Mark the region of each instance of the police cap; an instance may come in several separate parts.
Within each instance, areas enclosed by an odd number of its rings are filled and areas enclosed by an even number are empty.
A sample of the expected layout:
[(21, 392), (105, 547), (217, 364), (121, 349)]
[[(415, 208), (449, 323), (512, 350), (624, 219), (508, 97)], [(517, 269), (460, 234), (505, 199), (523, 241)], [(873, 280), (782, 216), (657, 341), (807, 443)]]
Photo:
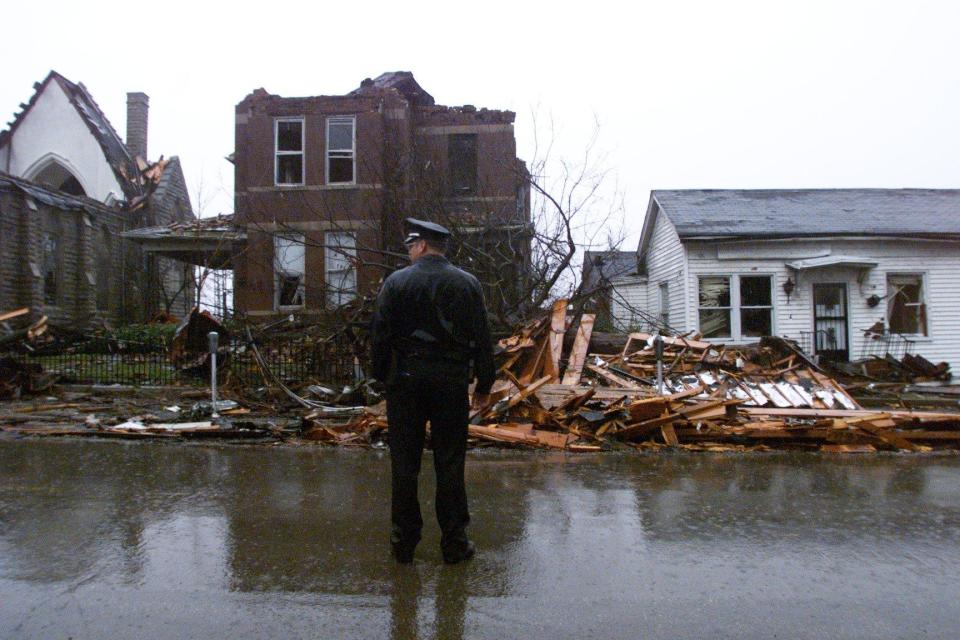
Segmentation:
[(407, 218), (404, 220), (406, 236), (404, 240), (404, 244), (410, 244), (418, 240), (423, 239), (442, 243), (447, 241), (451, 234), (449, 230), (441, 225), (432, 222), (419, 220), (412, 218)]

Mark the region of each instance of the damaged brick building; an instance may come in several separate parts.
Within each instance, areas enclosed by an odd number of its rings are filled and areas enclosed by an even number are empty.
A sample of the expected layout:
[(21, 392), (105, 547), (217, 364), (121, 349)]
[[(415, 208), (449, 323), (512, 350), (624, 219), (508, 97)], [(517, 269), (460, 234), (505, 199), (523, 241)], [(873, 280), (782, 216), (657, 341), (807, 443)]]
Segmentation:
[(138, 247), (121, 237), (125, 230), (194, 219), (182, 169), (176, 156), (149, 163), (147, 152), (148, 97), (142, 93), (128, 93), (127, 139), (124, 143), (85, 86), (52, 71), (34, 86), (34, 94), (0, 135), (0, 309), (29, 306), (35, 315), (47, 315), (52, 323), (82, 327), (101, 320), (116, 323), (143, 321), (162, 311), (183, 316), (194, 304), (193, 271), (182, 263), (146, 256)]
[(409, 216), (439, 221), (451, 227), (457, 239), (451, 257), (455, 264), (483, 273), (482, 256), (490, 258), (488, 278), (480, 277), (501, 299), (520, 289), (529, 260), (530, 189), (525, 164), (515, 156), (514, 112), (438, 105), (409, 72), (393, 72), (363, 81), (360, 87), (342, 96), (281, 97), (257, 88), (236, 106), (235, 197), (236, 223), (246, 232), (247, 248), (234, 259), (236, 310), (251, 316), (300, 311), (318, 313), (338, 306), (374, 289), (382, 276), (404, 260), (405, 252), (400, 242), (402, 218)]

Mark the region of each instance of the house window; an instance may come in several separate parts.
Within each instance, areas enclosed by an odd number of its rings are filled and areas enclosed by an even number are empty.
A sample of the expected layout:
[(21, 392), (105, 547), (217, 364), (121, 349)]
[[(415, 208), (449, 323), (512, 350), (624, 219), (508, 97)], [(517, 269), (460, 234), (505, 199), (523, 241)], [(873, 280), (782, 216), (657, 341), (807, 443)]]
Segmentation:
[(730, 277), (702, 276), (699, 279), (699, 327), (703, 338), (731, 336), (731, 295)]
[(305, 248), (303, 235), (284, 234), (275, 236), (274, 241), (275, 302), (276, 309), (281, 310), (304, 306), (305, 290), (304, 284), (305, 276)]
[(346, 117), (331, 117), (327, 119), (327, 130), (326, 134), (327, 148), (327, 173), (326, 178), (328, 184), (347, 184), (355, 182), (355, 117), (350, 116)]
[(740, 337), (759, 337), (772, 335), (772, 289), (770, 276), (739, 276), (739, 311)]
[(300, 185), (304, 184), (304, 122), (302, 118), (295, 119), (279, 119), (275, 121), (275, 184), (281, 186)]
[(922, 274), (887, 274), (887, 316), (889, 331), (894, 333), (928, 336), (923, 278)]
[(669, 311), (670, 307), (669, 292), (669, 282), (662, 282), (659, 286), (659, 307), (658, 318), (660, 326), (668, 329), (670, 320)]
[(473, 194), (477, 187), (477, 134), (455, 134), (448, 137), (448, 161), (450, 169), (451, 194), (457, 196)]
[(337, 307), (353, 300), (356, 296), (357, 282), (356, 265), (356, 239), (352, 234), (341, 232), (327, 232), (325, 236), (325, 279), (328, 295), (328, 302), (331, 307)]
[(772, 285), (772, 276), (700, 276), (699, 281), (699, 309), (700, 331), (704, 338), (729, 338), (736, 340), (771, 335), (773, 326)]
[(60, 239), (58, 234), (54, 233), (45, 233), (43, 239), (43, 281), (44, 303), (52, 305), (57, 304), (59, 290), (59, 271), (58, 267), (60, 251)]

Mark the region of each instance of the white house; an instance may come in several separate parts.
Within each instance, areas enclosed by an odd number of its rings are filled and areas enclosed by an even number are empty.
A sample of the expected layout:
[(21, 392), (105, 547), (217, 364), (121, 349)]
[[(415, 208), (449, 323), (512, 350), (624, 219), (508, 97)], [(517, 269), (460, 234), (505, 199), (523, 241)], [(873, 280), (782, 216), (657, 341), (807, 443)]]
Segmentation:
[(827, 359), (854, 360), (874, 354), (902, 355), (906, 347), (934, 362), (947, 361), (953, 370), (960, 370), (960, 190), (918, 190), (829, 189), (825, 190), (660, 190), (652, 192), (637, 254), (637, 283), (621, 285), (616, 297), (625, 300), (645, 299), (644, 316), (680, 332), (698, 331), (708, 340), (730, 344), (751, 342), (766, 334), (796, 339), (806, 351)]

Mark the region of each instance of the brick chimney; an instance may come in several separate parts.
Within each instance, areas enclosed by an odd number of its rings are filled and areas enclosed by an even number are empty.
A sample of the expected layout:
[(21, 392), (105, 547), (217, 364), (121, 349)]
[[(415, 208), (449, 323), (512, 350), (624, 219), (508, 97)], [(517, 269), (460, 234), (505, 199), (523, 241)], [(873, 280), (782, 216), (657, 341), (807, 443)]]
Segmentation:
[(147, 151), (149, 98), (145, 93), (139, 92), (127, 93), (127, 113), (126, 146), (134, 157), (138, 156), (148, 161)]

